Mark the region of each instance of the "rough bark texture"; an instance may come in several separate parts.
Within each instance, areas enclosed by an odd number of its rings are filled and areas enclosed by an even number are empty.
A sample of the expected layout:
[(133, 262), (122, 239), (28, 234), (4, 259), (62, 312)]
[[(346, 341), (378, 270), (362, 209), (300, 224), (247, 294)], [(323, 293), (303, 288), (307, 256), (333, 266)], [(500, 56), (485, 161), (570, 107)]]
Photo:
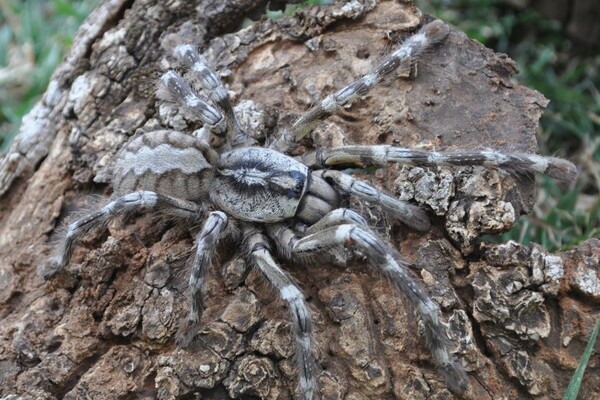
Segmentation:
[[(224, 78), (236, 101), (249, 98), (266, 111), (265, 134), (276, 124), (284, 125), (321, 97), (369, 70), (371, 64), (423, 20), (418, 10), (395, 2), (355, 1), (301, 10), (294, 17), (275, 21), (265, 20), (233, 33), (245, 14), (266, 4), (257, 0), (230, 0), (219, 2), (137, 0), (108, 2), (88, 23), (66, 64), (55, 73), (50, 89), (31, 116), (10, 154), (2, 159), (2, 189), (10, 188), (0, 200), (0, 391), (2, 398), (114, 398), (292, 399), (296, 378), (287, 312), (278, 298), (265, 295), (257, 275), (247, 274), (243, 260), (234, 255), (237, 243), (224, 244), (209, 280), (209, 299), (201, 333), (189, 348), (177, 349), (173, 337), (187, 309), (186, 264), (195, 230), (143, 217), (110, 226), (109, 235), (93, 235), (77, 248), (67, 273), (48, 283), (35, 274), (52, 252), (51, 235), (68, 213), (82, 207), (91, 193), (111, 194), (109, 182), (112, 156), (135, 131), (167, 126), (191, 132), (195, 124), (155, 99), (155, 81), (166, 64), (164, 47), (173, 43), (196, 42)], [(362, 177), (428, 209), (435, 225), (426, 235), (384, 221), (377, 210), (361, 207), (364, 214), (416, 266), (414, 271), (443, 308), (457, 352), (470, 374), (470, 388), (462, 395), (451, 394), (433, 366), (412, 313), (387, 282), (359, 261), (343, 268), (331, 265), (286, 266), (309, 298), (315, 324), (321, 399), (552, 399), (561, 397), (600, 311), (600, 242), (594, 239), (570, 251), (554, 255), (537, 246), (479, 244), (480, 235), (508, 230), (518, 216), (531, 207), (533, 198), (530, 177), (515, 178), (497, 171), (468, 168), (427, 170), (394, 166)], [(535, 130), (546, 100), (538, 93), (513, 83), (514, 62), (453, 31), (445, 43), (423, 58), (416, 69), (401, 71), (345, 112), (320, 126), (313, 135), (316, 146), (346, 143), (386, 143), (435, 149), (498, 149), (536, 152)], [(584, 380), (580, 399), (600, 398), (600, 378), (591, 372)], [(592, 372), (600, 366), (597, 351), (589, 364)]]

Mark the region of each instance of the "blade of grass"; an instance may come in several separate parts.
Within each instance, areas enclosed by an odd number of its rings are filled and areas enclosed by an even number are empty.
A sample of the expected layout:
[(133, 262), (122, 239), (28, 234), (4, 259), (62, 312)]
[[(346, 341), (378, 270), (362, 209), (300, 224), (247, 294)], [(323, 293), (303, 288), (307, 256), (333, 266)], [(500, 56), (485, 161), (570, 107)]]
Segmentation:
[(583, 379), (583, 375), (588, 362), (594, 347), (600, 327), (600, 319), (596, 321), (595, 326), (580, 362), (580, 363), (575, 372), (564, 395), (563, 400), (576, 400)]

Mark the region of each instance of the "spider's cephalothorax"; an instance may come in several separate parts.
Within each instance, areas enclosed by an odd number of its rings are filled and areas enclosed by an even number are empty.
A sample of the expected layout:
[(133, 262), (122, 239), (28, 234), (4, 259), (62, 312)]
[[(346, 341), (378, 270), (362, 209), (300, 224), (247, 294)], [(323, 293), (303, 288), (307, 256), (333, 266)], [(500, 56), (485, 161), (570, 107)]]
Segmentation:
[(461, 364), (452, 358), (439, 307), (409, 272), (409, 265), (392, 246), (376, 234), (359, 214), (341, 206), (348, 196), (378, 205), (386, 214), (416, 230), (425, 231), (430, 225), (426, 212), (418, 207), (399, 200), (336, 169), (360, 166), (383, 166), (394, 163), (429, 166), (442, 165), (480, 165), (505, 169), (517, 173), (540, 172), (565, 181), (573, 180), (576, 168), (566, 160), (529, 154), (507, 154), (491, 151), (452, 153), (428, 152), (388, 146), (345, 146), (306, 152), (297, 158), (289, 155), (318, 123), (366, 93), (400, 64), (410, 62), (423, 52), (446, 38), (450, 29), (439, 20), (424, 26), (392, 53), (383, 58), (370, 73), (325, 98), (300, 117), (291, 127), (279, 133), (268, 148), (255, 147), (254, 141), (246, 135), (233, 110), (227, 92), (216, 75), (191, 45), (175, 47), (174, 56), (195, 74), (210, 99), (205, 101), (177, 72), (169, 71), (161, 77), (160, 89), (163, 94), (200, 118), (204, 124), (203, 133), (197, 138), (179, 131), (163, 130), (149, 132), (133, 137), (118, 154), (114, 167), (113, 180), (114, 198), (108, 205), (71, 223), (56, 260), (41, 273), (49, 277), (69, 262), (74, 243), (93, 227), (104, 227), (111, 218), (138, 210), (155, 210), (193, 220), (203, 218), (204, 224), (197, 236), (189, 283), (191, 295), (190, 313), (180, 335), (180, 343), (185, 344), (193, 338), (191, 326), (196, 325), (203, 309), (203, 291), (206, 273), (219, 241), (229, 232), (227, 225), (235, 225), (242, 230), (246, 257), (288, 304), (292, 316), (298, 366), (298, 395), (305, 400), (313, 399), (316, 388), (316, 369), (312, 354), (312, 327), (309, 309), (299, 288), (272, 256), (273, 251), (289, 261), (304, 263), (346, 248), (359, 252), (391, 282), (393, 286), (409, 300), (423, 322), (425, 338), (435, 362), (449, 386), (456, 391), (463, 391), (469, 382)]
[[(223, 154), (220, 168), (216, 171), (212, 186), (210, 199), (222, 209), (231, 215), (245, 221), (256, 222), (275, 223), (295, 216), (302, 198), (308, 186), (309, 170), (305, 165), (289, 157), (275, 151), (261, 148), (250, 147), (232, 151)], [(261, 204), (260, 209), (255, 206)]]

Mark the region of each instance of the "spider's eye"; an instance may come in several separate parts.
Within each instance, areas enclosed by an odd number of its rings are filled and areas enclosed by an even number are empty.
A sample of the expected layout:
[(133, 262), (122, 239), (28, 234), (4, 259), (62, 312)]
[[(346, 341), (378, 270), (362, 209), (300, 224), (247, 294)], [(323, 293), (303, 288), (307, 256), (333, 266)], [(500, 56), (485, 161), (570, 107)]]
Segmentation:
[(303, 192), (306, 180), (306, 176), (302, 173), (298, 171), (287, 171), (285, 172), (279, 172), (272, 175), (268, 181), (271, 190), (285, 196), (289, 199), (299, 199)]
[(294, 199), (299, 199), (303, 192), (306, 180), (306, 176), (298, 171), (291, 171), (283, 174), (278, 177), (273, 177), (271, 183), (276, 185), (280, 192), (280, 193), (285, 194), (287, 198)]
[(301, 195), (304, 188), (305, 182), (305, 175), (297, 171), (292, 171), (291, 173), (290, 171), (290, 176), (293, 180), (294, 181), (294, 185), (292, 189), (290, 190), (296, 195), (292, 197), (298, 197)]

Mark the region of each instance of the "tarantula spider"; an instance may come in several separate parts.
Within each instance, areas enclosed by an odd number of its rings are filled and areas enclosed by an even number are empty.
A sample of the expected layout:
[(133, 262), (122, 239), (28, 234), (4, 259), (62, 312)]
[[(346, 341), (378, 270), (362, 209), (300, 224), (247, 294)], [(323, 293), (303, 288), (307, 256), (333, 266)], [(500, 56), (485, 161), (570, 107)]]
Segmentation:
[(424, 26), (392, 53), (384, 57), (369, 73), (319, 102), (273, 140), (269, 148), (255, 147), (238, 122), (226, 90), (216, 75), (191, 45), (181, 45), (174, 49), (174, 56), (196, 75), (211, 100), (204, 100), (177, 72), (169, 71), (161, 77), (160, 90), (183, 108), (196, 114), (204, 124), (205, 135), (198, 138), (178, 131), (160, 130), (133, 137), (117, 155), (113, 179), (114, 199), (104, 207), (71, 223), (57, 257), (41, 274), (49, 278), (69, 262), (75, 242), (93, 228), (106, 226), (109, 219), (135, 211), (158, 211), (194, 220), (204, 218), (204, 224), (196, 238), (189, 282), (191, 297), (190, 311), (179, 336), (180, 344), (188, 344), (203, 310), (204, 285), (207, 271), (219, 241), (229, 232), (228, 225), (234, 225), (242, 232), (246, 257), (288, 304), (293, 323), (299, 379), (297, 391), (304, 400), (313, 399), (316, 389), (316, 368), (312, 353), (312, 327), (309, 309), (299, 288), (273, 257), (273, 251), (288, 261), (308, 263), (318, 257), (346, 249), (358, 251), (390, 281), (392, 285), (410, 301), (425, 326), (424, 334), (435, 363), (449, 386), (456, 391), (463, 391), (469, 382), (460, 362), (455, 361), (450, 353), (439, 307), (410, 273), (408, 263), (387, 243), (374, 232), (360, 214), (342, 207), (344, 199), (350, 196), (379, 205), (388, 215), (419, 231), (426, 231), (431, 226), (427, 214), (418, 207), (399, 200), (334, 168), (371, 165), (380, 167), (392, 162), (426, 166), (445, 165), (479, 165), (509, 169), (515, 172), (540, 172), (561, 180), (571, 180), (576, 172), (575, 167), (565, 160), (529, 154), (504, 154), (492, 151), (452, 153), (428, 152), (388, 146), (346, 146), (307, 152), (298, 158), (289, 155), (317, 124), (366, 93), (401, 64), (411, 62), (423, 52), (446, 38), (450, 30), (443, 22), (435, 21)]

